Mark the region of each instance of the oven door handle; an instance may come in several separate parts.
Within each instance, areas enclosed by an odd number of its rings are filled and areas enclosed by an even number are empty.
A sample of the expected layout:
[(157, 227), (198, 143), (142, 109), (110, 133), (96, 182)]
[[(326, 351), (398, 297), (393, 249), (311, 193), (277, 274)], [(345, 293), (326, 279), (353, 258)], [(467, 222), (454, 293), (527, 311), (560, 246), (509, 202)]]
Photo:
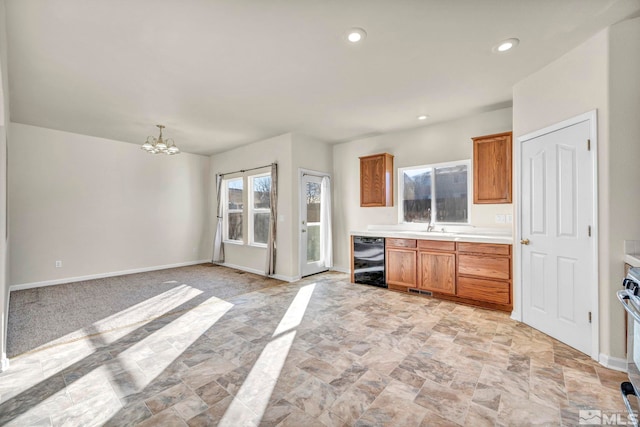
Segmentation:
[(638, 310), (627, 302), (630, 298), (626, 290), (618, 290), (617, 293), (617, 297), (622, 304), (624, 308), (636, 321), (640, 323), (640, 313), (638, 313)]

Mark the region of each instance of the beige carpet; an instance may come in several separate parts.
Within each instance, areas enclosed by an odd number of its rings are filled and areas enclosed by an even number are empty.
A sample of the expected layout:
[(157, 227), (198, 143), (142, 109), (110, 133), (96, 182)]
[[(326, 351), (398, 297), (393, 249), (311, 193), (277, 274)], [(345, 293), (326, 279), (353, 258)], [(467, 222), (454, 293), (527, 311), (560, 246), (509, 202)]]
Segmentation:
[(8, 327), (8, 355), (11, 357), (40, 348), (76, 340), (80, 338), (135, 325), (192, 308), (209, 300), (213, 303), (218, 299), (226, 299), (284, 282), (207, 263), (197, 265), (45, 287), (12, 292), (10, 297)]

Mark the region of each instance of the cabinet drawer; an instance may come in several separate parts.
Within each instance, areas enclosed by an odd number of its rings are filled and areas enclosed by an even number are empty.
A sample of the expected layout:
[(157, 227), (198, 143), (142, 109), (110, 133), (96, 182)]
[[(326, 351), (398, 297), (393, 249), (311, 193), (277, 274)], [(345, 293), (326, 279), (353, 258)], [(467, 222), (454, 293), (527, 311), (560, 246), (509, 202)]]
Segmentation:
[(479, 276), (492, 279), (501, 279), (508, 280), (511, 276), (510, 258), (502, 257), (496, 257), (477, 255), (458, 254), (458, 274), (465, 275)]
[(388, 247), (392, 247), (411, 248), (416, 248), (416, 240), (414, 239), (402, 239), (392, 238), (388, 238), (385, 240), (387, 248)]
[(458, 252), (473, 253), (479, 253), (497, 255), (504, 255), (506, 256), (511, 254), (511, 245), (505, 244), (494, 244), (480, 243), (458, 242)]
[(417, 243), (419, 249), (430, 250), (447, 251), (451, 251), (451, 252), (455, 251), (456, 243), (451, 241), (444, 241), (422, 240), (418, 240)]
[(457, 294), (459, 297), (499, 304), (510, 304), (511, 300), (510, 283), (488, 280), (464, 277), (459, 277), (457, 287)]

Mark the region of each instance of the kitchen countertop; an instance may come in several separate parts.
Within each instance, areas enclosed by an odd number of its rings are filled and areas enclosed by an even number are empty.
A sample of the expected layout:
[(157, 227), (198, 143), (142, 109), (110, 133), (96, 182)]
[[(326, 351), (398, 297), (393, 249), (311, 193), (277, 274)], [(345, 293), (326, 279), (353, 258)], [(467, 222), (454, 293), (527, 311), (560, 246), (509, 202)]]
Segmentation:
[(624, 262), (632, 266), (633, 267), (640, 267), (640, 254), (625, 254)]
[(624, 261), (625, 263), (630, 265), (633, 267), (640, 267), (640, 240), (624, 240), (624, 254), (625, 252)]
[(352, 231), (349, 233), (353, 236), (396, 238), (434, 240), (462, 242), (492, 243), (501, 244), (513, 244), (513, 238), (510, 232), (501, 232), (481, 230), (457, 231), (446, 232), (436, 231), (399, 230), (367, 229), (369, 230)]

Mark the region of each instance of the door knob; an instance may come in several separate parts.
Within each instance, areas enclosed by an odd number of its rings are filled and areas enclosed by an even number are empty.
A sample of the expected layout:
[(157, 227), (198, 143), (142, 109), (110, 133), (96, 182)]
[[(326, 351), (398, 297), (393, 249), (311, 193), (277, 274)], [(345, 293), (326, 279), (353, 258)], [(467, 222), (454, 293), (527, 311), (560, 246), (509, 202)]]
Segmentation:
[(520, 242), (520, 243), (525, 245), (529, 245), (530, 242), (529, 239), (522, 239)]

